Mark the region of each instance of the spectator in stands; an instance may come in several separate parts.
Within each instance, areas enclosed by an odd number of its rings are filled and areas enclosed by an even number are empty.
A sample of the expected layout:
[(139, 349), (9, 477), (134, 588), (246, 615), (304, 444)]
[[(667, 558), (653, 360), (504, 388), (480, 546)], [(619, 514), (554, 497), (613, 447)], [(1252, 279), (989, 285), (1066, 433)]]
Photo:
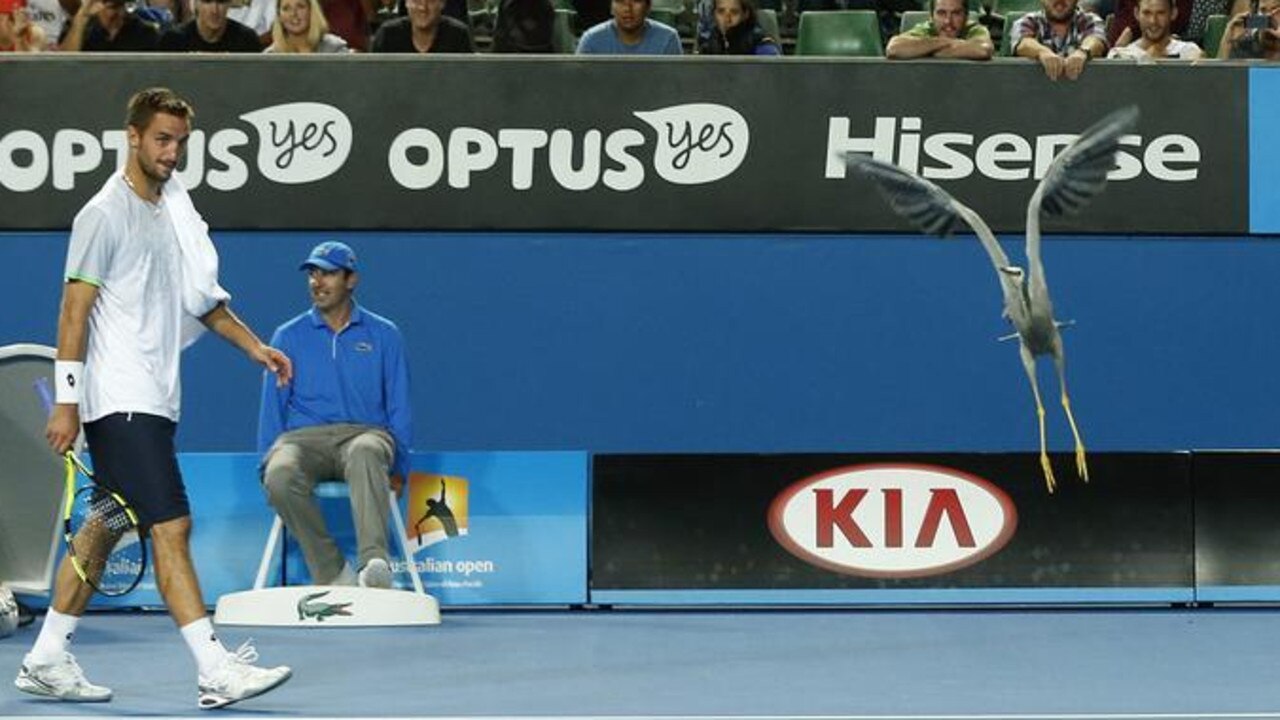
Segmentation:
[(144, 0), (135, 4), (134, 11), (139, 18), (157, 27), (161, 34), (183, 21), (186, 18), (180, 18), (183, 3), (172, 0)]
[(1259, 19), (1267, 27), (1251, 28), (1248, 21), (1252, 11), (1252, 6), (1249, 0), (1236, 0), (1232, 8), (1232, 17), (1225, 30), (1219, 49), (1219, 58), (1228, 59), (1253, 59), (1280, 60), (1280, 0), (1263, 0), (1258, 5)]
[(651, 0), (611, 0), (613, 19), (593, 26), (582, 35), (577, 48), (577, 54), (682, 55), (683, 51), (678, 34), (674, 28), (649, 19), (648, 15), (651, 8)]
[(340, 53), (351, 52), (346, 41), (334, 34), (328, 32), (328, 25), (317, 0), (280, 0), (278, 15), (272, 27), (273, 43), (263, 52), (272, 53)]
[(142, 20), (125, 8), (125, 0), (86, 0), (73, 17), (61, 42), (62, 49), (66, 51), (105, 52), (138, 52), (155, 50), (160, 36), (159, 30), (153, 25)]
[[(451, 17), (469, 26), (470, 28), (470, 24), (467, 0), (446, 0), (443, 11), (443, 15), (447, 17)], [(408, 12), (406, 4), (406, 0), (390, 0), (395, 7), (396, 14), (401, 17), (406, 16)], [(485, 5), (489, 4), (486, 0)]]
[(1178, 15), (1178, 10), (1173, 0), (1141, 0), (1135, 11), (1141, 35), (1137, 40), (1113, 47), (1108, 54), (1109, 58), (1131, 59), (1143, 62), (1171, 59), (1197, 60), (1204, 54), (1197, 44), (1175, 38), (1170, 30)]
[[(258, 438), (263, 483), (269, 499), (290, 534), (298, 540), (314, 584), (355, 585), (385, 588), (391, 587), (387, 529), (392, 474), (402, 483), (409, 477), (412, 428), (409, 373), (403, 338), (395, 324), (356, 302), (355, 293), (360, 277), (355, 253), (345, 243), (330, 241), (317, 245), (299, 268), (305, 272), (312, 307), (277, 328), (272, 340), (295, 362), (292, 383), (281, 386), (268, 374), (262, 385)], [(358, 547), (358, 575), (330, 536), (312, 492), (318, 481), (338, 477), (348, 483)]]
[(369, 49), (370, 20), (376, 15), (372, 0), (320, 0), (320, 5), (331, 32), (344, 39), (354, 51), (363, 52)]
[(891, 59), (910, 59), (924, 57), (981, 60), (988, 60), (994, 55), (994, 48), (989, 31), (979, 23), (970, 21), (968, 0), (935, 0), (930, 20), (922, 22), (902, 33), (891, 38), (886, 49), (886, 56)]
[[(1139, 0), (1116, 0), (1116, 7), (1107, 24), (1106, 38), (1109, 48), (1127, 45), (1140, 33), (1137, 17)], [(1192, 13), (1192, 4), (1198, 0), (1173, 0), (1177, 15), (1172, 22), (1170, 33), (1178, 37), (1186, 37), (1186, 32)], [(1107, 17), (1101, 13), (1098, 13), (1101, 17)], [(1227, 0), (1217, 0), (1222, 3)]]
[(780, 55), (781, 51), (777, 39), (767, 35), (758, 22), (758, 13), (753, 0), (712, 0), (714, 23), (711, 33), (705, 38), (699, 36), (697, 50), (700, 54), (719, 55)]
[[(250, 28), (261, 38), (266, 38), (270, 37), (273, 25), (278, 15), (278, 0), (243, 0), (233, 2), (228, 11), (228, 18)], [(267, 38), (266, 43), (271, 41)]]
[(1023, 15), (1011, 28), (1010, 45), (1015, 55), (1036, 60), (1040, 63), (1050, 80), (1055, 81), (1064, 76), (1070, 80), (1075, 80), (1081, 75), (1088, 60), (1105, 55), (1107, 48), (1103, 21), (1097, 15), (1078, 9), (1076, 0), (1041, 0), (1042, 10)]
[(474, 53), (474, 46), (468, 26), (458, 20), (442, 15), (446, 0), (407, 0), (408, 16), (383, 23), (379, 28), (372, 42), (372, 53)]
[(194, 18), (167, 31), (161, 38), (159, 47), (161, 51), (176, 52), (232, 52), (257, 53), (262, 51), (262, 46), (258, 35), (251, 28), (228, 18), (229, 0), (194, 0)]
[(59, 39), (63, 34), (70, 19), (78, 9), (80, 4), (79, 0), (24, 0), (17, 5), (25, 5), (25, 21), (39, 28), (43, 35), (44, 41), (43, 49), (55, 50)]
[(36, 52), (46, 49), (47, 43), (43, 28), (28, 21), (23, 0), (0, 0), (0, 52)]
[(496, 53), (554, 53), (553, 32), (555, 20), (555, 9), (551, 0), (500, 0), (493, 34), (492, 51)]

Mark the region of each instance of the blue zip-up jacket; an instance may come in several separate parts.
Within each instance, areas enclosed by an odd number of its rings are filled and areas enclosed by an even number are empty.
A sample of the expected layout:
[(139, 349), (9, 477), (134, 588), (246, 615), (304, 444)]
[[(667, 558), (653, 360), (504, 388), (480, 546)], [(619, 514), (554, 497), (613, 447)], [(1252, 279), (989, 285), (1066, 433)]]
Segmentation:
[(282, 432), (313, 426), (340, 423), (366, 424), (387, 430), (396, 443), (392, 471), (408, 482), (412, 428), (408, 368), (401, 335), (394, 323), (353, 303), (349, 324), (340, 333), (334, 333), (314, 307), (278, 327), (270, 344), (285, 353), (293, 363), (293, 380), (284, 387), (278, 387), (272, 374), (264, 373), (258, 433), (258, 450), (263, 456)]

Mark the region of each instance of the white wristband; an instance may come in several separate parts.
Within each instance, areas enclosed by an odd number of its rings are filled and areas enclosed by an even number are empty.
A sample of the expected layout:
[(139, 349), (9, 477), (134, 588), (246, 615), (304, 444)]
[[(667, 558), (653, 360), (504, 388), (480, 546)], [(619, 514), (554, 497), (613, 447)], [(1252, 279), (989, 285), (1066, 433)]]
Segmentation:
[(81, 391), (84, 363), (77, 361), (65, 361), (57, 360), (55, 364), (55, 403), (60, 404), (79, 404), (81, 397)]

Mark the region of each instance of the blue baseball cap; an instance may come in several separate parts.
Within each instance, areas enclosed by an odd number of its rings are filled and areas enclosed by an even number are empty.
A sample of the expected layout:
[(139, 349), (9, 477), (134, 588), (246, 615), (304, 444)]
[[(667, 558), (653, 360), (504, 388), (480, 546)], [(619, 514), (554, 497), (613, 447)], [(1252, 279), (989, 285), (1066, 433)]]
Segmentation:
[(314, 267), (329, 271), (341, 270), (356, 271), (356, 256), (353, 250), (344, 243), (336, 241), (326, 241), (314, 247), (308, 258), (300, 265), (299, 269), (306, 270)]

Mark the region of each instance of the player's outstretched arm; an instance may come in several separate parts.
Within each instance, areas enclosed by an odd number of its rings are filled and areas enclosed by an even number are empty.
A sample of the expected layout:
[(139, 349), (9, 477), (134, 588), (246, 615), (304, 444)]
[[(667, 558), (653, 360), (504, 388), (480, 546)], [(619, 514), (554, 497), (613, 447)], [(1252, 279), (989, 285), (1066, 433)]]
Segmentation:
[(215, 308), (201, 318), (201, 322), (211, 330), (241, 350), (253, 360), (264, 366), (276, 376), (278, 386), (283, 386), (292, 379), (292, 367), (290, 359), (282, 352), (263, 343), (256, 334), (235, 315), (225, 303), (219, 303)]

